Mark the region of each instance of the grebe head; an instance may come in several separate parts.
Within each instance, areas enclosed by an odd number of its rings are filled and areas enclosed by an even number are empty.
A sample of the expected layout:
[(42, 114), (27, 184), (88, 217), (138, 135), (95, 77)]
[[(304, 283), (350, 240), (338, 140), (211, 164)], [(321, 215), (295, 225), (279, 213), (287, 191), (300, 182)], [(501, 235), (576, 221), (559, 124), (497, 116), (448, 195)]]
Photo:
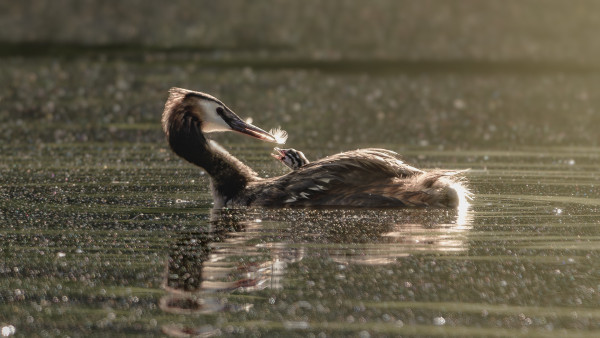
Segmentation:
[(281, 149), (275, 146), (274, 151), (275, 152), (270, 155), (275, 158), (293, 170), (295, 170), (309, 163), (309, 162), (305, 156), (302, 152), (292, 148), (288, 149)]
[(184, 133), (190, 136), (199, 136), (198, 133), (205, 133), (229, 131), (235, 131), (241, 133), (266, 141), (273, 142), (277, 142), (277, 139), (269, 133), (251, 124), (244, 121), (220, 101), (214, 97), (204, 93), (178, 88), (171, 88), (169, 97), (166, 103), (162, 118), (162, 124), (163, 130), (169, 139), (175, 133), (180, 134)]

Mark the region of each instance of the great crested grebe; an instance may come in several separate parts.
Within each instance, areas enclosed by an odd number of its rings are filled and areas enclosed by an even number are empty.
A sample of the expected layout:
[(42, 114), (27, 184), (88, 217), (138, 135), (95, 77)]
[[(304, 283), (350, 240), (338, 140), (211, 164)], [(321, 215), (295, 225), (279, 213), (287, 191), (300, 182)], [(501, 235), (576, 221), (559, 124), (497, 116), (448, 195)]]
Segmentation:
[(236, 131), (265, 141), (276, 142), (276, 138), (269, 133), (242, 120), (219, 100), (207, 94), (179, 88), (172, 88), (162, 116), (162, 126), (170, 146), (177, 155), (202, 168), (210, 175), (211, 188), (216, 208), (242, 206), (287, 207), (310, 207), (327, 206), (350, 207), (404, 207), (409, 206), (458, 207), (466, 204), (470, 194), (463, 184), (458, 171), (436, 170), (426, 172), (403, 163), (394, 152), (382, 149), (362, 149), (340, 153), (307, 164), (282, 176), (270, 178), (261, 178), (253, 170), (231, 155), (215, 142), (207, 139), (205, 133), (224, 131)]
[(302, 152), (292, 148), (286, 149), (281, 149), (275, 146), (274, 151), (275, 152), (270, 155), (291, 169), (296, 170), (301, 167), (309, 163), (309, 161)]

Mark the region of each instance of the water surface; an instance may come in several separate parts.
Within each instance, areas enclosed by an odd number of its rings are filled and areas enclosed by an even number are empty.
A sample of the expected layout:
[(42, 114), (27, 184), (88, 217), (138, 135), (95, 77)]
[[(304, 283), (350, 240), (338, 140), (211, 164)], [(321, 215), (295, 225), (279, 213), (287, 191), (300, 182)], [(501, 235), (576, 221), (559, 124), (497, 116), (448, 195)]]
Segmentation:
[[(595, 105), (598, 101), (598, 79), (578, 72), (542, 70), (529, 74), (447, 70), (407, 72), (394, 68), (389, 73), (282, 67), (257, 69), (241, 64), (203, 66), (202, 62), (150, 59), (143, 62), (106, 58), (45, 59), (7, 58), (0, 79), (8, 84), (0, 102), (1, 136), (0, 197), (0, 323), (6, 332), (24, 336), (184, 335), (238, 335), (357, 336), (437, 335), (542, 336), (596, 336), (600, 330), (600, 246), (597, 228), (600, 199)], [(359, 147), (383, 147), (400, 152), (408, 162), (422, 168), (471, 169), (466, 175), (474, 196), (471, 207), (460, 211), (439, 209), (315, 210), (213, 210), (206, 174), (175, 156), (168, 148), (158, 125), (167, 90), (173, 85), (212, 92), (243, 117), (252, 116), (255, 124), (267, 129), (280, 125), (290, 133), (288, 145), (302, 150), (312, 159)], [(286, 169), (268, 156), (272, 146), (235, 135), (218, 135), (218, 141), (264, 176), (282, 175)]]

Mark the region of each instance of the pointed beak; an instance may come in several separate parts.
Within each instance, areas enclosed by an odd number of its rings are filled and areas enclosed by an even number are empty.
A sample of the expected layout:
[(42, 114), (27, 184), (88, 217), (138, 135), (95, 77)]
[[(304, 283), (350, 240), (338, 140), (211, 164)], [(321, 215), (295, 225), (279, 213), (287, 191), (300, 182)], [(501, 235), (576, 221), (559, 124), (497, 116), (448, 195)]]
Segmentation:
[(275, 147), (274, 150), (273, 154), (272, 152), (271, 155), (272, 157), (278, 160), (282, 160), (285, 156), (285, 152), (281, 149), (277, 147)]
[(275, 137), (269, 133), (255, 126), (244, 121), (236, 115), (231, 113), (228, 120), (226, 121), (233, 131), (248, 135), (259, 139), (265, 141), (277, 143), (277, 141)]

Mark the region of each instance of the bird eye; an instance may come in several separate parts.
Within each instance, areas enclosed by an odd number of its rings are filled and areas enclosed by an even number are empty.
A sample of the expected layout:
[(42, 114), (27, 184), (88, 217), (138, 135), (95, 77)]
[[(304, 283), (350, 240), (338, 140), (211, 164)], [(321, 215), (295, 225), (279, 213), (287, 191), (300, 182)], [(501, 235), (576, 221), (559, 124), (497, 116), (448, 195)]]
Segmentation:
[(230, 114), (222, 107), (217, 107), (216, 110), (217, 113), (223, 120), (224, 121), (229, 124), (234, 120), (234, 117)]
[(227, 114), (224, 108), (222, 107), (217, 107), (217, 109), (216, 110), (218, 115), (225, 120), (227, 118)]

